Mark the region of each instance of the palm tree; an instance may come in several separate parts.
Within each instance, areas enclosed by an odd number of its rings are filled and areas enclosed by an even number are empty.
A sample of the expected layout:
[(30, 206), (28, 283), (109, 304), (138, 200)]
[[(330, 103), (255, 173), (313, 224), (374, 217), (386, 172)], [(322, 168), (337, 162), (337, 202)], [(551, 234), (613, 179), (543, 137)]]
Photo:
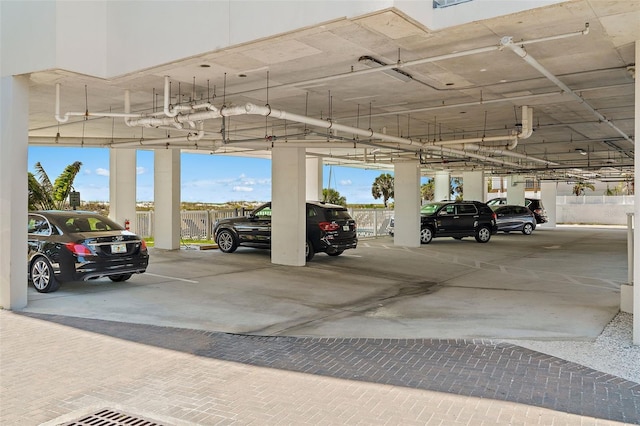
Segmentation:
[(435, 196), (435, 182), (432, 178), (428, 183), (422, 184), (420, 189), (421, 195), (422, 200), (427, 201), (433, 201)]
[(340, 195), (340, 194), (336, 189), (326, 188), (322, 190), (323, 201), (329, 203), (341, 205), (346, 207), (347, 205), (345, 197)]
[(372, 187), (372, 196), (376, 199), (383, 198), (384, 206), (385, 208), (388, 207), (388, 199), (394, 198), (394, 177), (388, 173), (384, 173), (377, 177), (374, 181)]
[(66, 203), (69, 195), (73, 188), (73, 182), (81, 167), (82, 163), (77, 161), (66, 167), (62, 173), (55, 180), (53, 185), (40, 162), (35, 163), (36, 175), (28, 172), (28, 206), (29, 210), (47, 210), (54, 209), (59, 210), (64, 209)]
[(584, 195), (586, 190), (586, 189), (590, 189), (595, 192), (595, 187), (592, 183), (584, 182), (579, 182), (574, 185), (573, 190), (573, 194), (577, 195), (575, 196)]

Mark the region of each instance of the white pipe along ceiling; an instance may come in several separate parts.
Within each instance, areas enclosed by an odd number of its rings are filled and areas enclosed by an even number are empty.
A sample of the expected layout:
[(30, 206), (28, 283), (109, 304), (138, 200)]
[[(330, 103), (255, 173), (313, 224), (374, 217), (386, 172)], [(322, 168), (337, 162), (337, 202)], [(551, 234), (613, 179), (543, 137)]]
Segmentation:
[[(188, 103), (180, 103), (181, 97), (172, 105), (170, 77), (165, 75), (162, 110), (149, 113), (131, 113), (129, 90), (125, 90), (125, 113), (103, 112), (69, 112), (60, 115), (61, 84), (56, 82), (55, 118), (58, 123), (67, 123), (71, 117), (123, 118), (127, 127), (162, 129), (187, 133), (181, 136), (159, 138), (155, 137), (95, 142), (102, 146), (117, 148), (140, 148), (191, 149), (245, 153), (253, 150), (268, 151), (275, 146), (315, 148), (353, 148), (354, 153), (347, 155), (339, 154), (353, 162), (368, 163), (371, 159), (366, 147), (373, 147), (380, 151), (373, 159), (378, 163), (390, 163), (407, 158), (418, 158), (426, 164), (426, 158), (435, 164), (439, 160), (444, 164), (452, 160), (460, 164), (460, 169), (492, 168), (496, 165), (518, 170), (534, 170), (533, 163), (548, 169), (561, 168), (560, 163), (515, 151), (519, 141), (530, 138), (534, 131), (533, 108), (527, 105), (521, 105), (521, 120), (515, 128), (505, 126), (504, 134), (444, 139), (433, 134), (417, 138), (390, 135), (386, 133), (344, 124), (330, 118), (317, 118), (274, 108), (268, 102), (263, 107), (250, 102), (238, 105), (216, 107), (211, 101), (195, 101), (195, 92)], [(271, 90), (301, 88), (347, 78), (355, 78), (374, 73), (396, 71), (430, 63), (509, 49), (562, 90), (558, 92), (519, 94), (503, 98), (445, 104), (420, 108), (408, 108), (402, 114), (419, 113), (428, 111), (530, 99), (534, 100), (567, 93), (595, 116), (599, 122), (605, 123), (630, 143), (634, 143), (632, 138), (549, 71), (523, 49), (525, 45), (589, 34), (589, 23), (584, 30), (514, 43), (511, 36), (502, 37), (496, 45), (489, 46), (425, 58), (386, 65), (381, 61), (374, 60), (376, 67), (267, 87)], [(231, 138), (225, 132), (225, 122), (228, 118), (253, 115), (305, 125), (304, 131), (299, 131), (297, 136), (265, 136), (264, 140)], [(205, 121), (222, 120), (221, 131), (205, 131)], [(394, 112), (370, 114), (370, 118), (394, 114)], [(255, 92), (260, 89), (238, 91), (236, 95)], [(326, 130), (325, 134), (313, 131), (306, 126)], [(582, 173), (581, 168), (573, 168), (573, 173)], [(412, 75), (404, 73), (410, 81)], [(37, 138), (31, 138), (31, 142), (37, 142)]]

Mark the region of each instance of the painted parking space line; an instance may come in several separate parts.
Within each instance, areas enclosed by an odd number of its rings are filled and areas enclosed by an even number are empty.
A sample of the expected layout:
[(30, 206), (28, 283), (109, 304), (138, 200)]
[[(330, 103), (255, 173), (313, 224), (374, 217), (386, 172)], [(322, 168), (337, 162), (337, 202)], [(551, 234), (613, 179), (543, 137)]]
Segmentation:
[(180, 281), (192, 283), (199, 283), (199, 281), (192, 280), (175, 277), (169, 276), (167, 276), (145, 272), (145, 275), (148, 275), (156, 277), (163, 278)]

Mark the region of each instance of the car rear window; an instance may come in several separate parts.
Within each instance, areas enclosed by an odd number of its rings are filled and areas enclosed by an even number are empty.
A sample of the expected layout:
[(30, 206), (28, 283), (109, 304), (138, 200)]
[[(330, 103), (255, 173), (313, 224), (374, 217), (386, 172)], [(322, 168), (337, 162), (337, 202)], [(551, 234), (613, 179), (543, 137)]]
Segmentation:
[(95, 216), (85, 216), (79, 217), (73, 216), (65, 219), (64, 224), (68, 232), (97, 232), (115, 230), (123, 229), (110, 221), (106, 220), (106, 218)]
[(458, 208), (458, 213), (461, 214), (476, 214), (477, 212), (476, 208), (474, 205), (468, 204), (461, 204), (457, 206)]
[(344, 219), (347, 220), (352, 218), (346, 209), (325, 209), (326, 220)]

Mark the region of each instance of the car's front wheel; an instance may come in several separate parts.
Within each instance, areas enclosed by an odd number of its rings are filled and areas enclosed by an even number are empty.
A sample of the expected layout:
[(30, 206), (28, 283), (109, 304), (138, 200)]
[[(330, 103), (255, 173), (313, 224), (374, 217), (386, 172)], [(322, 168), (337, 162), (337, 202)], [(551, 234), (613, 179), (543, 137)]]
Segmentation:
[(533, 225), (530, 223), (525, 223), (522, 229), (522, 233), (526, 235), (531, 235), (533, 231)]
[(31, 281), (38, 292), (45, 293), (56, 291), (59, 287), (59, 283), (54, 275), (53, 268), (46, 258), (42, 257), (38, 257), (32, 262), (30, 272)]
[(423, 244), (427, 244), (431, 242), (433, 238), (433, 232), (431, 228), (427, 226), (427, 227), (422, 228), (420, 232), (420, 242)]
[(109, 279), (114, 282), (123, 282), (131, 278), (132, 274), (128, 273), (129, 274), (123, 274), (113, 275), (109, 276)]
[(489, 241), (491, 237), (491, 230), (486, 226), (481, 226), (477, 231), (475, 237), (476, 241), (480, 243), (485, 243)]
[(236, 237), (230, 230), (224, 229), (218, 233), (216, 240), (218, 246), (221, 251), (227, 253), (231, 253), (235, 251), (238, 247), (238, 243)]

